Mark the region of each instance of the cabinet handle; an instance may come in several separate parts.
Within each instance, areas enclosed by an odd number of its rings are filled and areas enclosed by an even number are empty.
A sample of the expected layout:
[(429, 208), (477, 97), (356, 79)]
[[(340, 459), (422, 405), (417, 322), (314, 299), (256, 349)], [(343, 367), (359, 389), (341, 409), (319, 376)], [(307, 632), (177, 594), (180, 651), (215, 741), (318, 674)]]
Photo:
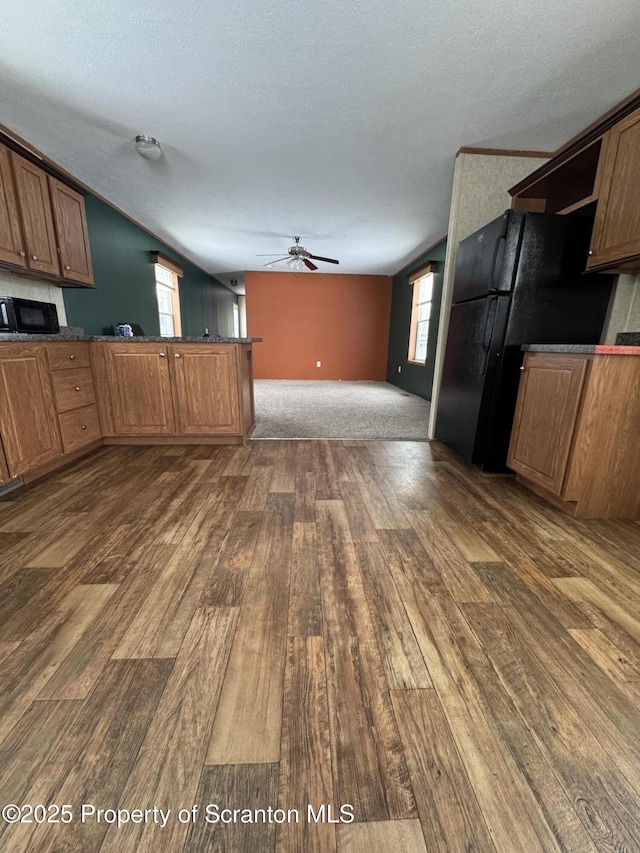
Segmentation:
[(80, 386), (75, 386), (75, 391), (79, 392), (81, 390)]
[(32, 260), (38, 260), (38, 257), (36, 255), (32, 255)]
[(178, 353), (177, 353), (173, 356), (176, 358), (180, 358), (182, 356)]
[(162, 352), (159, 353), (160, 357), (166, 357), (166, 353)]

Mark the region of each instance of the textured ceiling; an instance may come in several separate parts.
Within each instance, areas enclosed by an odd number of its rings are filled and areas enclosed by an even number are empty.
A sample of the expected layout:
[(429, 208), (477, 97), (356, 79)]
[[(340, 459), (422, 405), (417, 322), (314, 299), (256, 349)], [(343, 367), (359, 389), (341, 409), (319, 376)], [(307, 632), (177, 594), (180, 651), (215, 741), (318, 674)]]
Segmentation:
[[(19, 4), (4, 1), (0, 81), (0, 120), (101, 194), (211, 272), (261, 268), (258, 253), (286, 251), (295, 233), (312, 253), (340, 258), (341, 266), (326, 271), (391, 274), (446, 232), (455, 151), (462, 145), (553, 150), (640, 85), (638, 0), (501, 0), (444, 2), (432, 0), (295, 0), (198, 2), (194, 0), (111, 0), (107, 2), (24, 0)], [(139, 132), (159, 137), (165, 155), (156, 163), (145, 161), (135, 153), (131, 139)]]

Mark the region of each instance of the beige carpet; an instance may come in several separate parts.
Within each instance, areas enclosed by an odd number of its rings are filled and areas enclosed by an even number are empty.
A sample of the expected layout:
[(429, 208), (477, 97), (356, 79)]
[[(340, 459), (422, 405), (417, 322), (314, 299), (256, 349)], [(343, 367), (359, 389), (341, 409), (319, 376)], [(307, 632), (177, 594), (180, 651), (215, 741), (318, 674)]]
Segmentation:
[(346, 381), (255, 380), (256, 428), (251, 438), (302, 439), (310, 438), (343, 439), (389, 439), (426, 440), (428, 436), (429, 402), (384, 382)]

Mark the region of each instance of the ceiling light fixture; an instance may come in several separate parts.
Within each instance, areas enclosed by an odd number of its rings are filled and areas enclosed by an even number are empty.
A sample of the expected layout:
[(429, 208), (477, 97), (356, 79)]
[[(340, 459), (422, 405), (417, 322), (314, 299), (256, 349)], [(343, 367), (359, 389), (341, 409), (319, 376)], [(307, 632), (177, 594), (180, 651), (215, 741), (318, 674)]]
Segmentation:
[(159, 141), (154, 137), (144, 134), (140, 134), (135, 137), (135, 147), (137, 152), (146, 159), (153, 161), (157, 160), (161, 157), (162, 153)]

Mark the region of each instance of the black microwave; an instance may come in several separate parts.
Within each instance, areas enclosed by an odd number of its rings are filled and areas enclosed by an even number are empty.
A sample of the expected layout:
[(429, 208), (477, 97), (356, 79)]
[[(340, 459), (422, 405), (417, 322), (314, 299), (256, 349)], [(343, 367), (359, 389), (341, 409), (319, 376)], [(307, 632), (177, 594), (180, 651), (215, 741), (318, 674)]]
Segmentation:
[(56, 304), (13, 297), (0, 297), (0, 332), (40, 334), (53, 334), (60, 332)]

